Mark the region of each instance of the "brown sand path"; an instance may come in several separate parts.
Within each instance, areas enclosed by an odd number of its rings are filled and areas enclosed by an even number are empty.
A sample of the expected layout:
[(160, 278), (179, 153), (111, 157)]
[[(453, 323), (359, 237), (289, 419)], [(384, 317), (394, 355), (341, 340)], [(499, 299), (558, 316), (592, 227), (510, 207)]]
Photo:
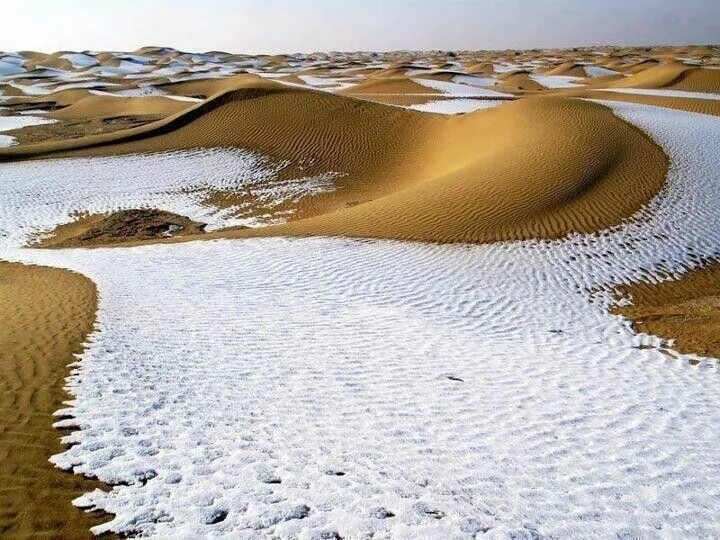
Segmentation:
[(64, 450), (59, 438), (63, 434), (52, 427), (54, 413), (68, 397), (63, 388), (68, 363), (74, 361), (73, 354), (81, 351), (84, 339), (93, 328), (97, 301), (95, 286), (89, 279), (68, 271), (0, 262), (0, 537), (90, 538), (89, 528), (107, 519), (86, 513), (72, 506), (71, 501), (78, 496), (101, 485), (81, 476), (65, 473), (53, 467), (48, 461), (49, 457)]

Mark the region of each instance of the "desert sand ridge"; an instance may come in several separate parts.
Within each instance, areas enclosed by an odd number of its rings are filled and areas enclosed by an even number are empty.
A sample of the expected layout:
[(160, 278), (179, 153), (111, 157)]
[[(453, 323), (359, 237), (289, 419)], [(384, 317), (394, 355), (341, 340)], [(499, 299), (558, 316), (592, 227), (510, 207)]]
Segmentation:
[(264, 230), (229, 233), (233, 235), (312, 234), (411, 239), (438, 242), (481, 242), (538, 237), (553, 238), (573, 232), (589, 232), (610, 226), (635, 212), (663, 186), (667, 161), (662, 151), (640, 132), (614, 117), (610, 111), (599, 105), (561, 98), (532, 98), (506, 104), (498, 108), (458, 117), (428, 115), (334, 95), (261, 83), (224, 93), (167, 119), (122, 133), (4, 150), (5, 155), (98, 156), (207, 147), (235, 147), (255, 150), (279, 160), (308, 163), (307, 171), (333, 170), (345, 174), (336, 191), (302, 202), (295, 220), (287, 225)]

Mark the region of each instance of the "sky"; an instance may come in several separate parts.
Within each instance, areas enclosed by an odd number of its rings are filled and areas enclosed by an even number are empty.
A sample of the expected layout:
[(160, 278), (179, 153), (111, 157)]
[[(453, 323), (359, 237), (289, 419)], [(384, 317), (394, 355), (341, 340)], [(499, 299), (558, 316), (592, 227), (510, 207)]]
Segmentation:
[(631, 45), (720, 43), (720, 0), (103, 0), (2, 0), (0, 11), (0, 51), (35, 50), (47, 52), (62, 50), (109, 50), (130, 51), (146, 45), (167, 46), (194, 52), (217, 50), (240, 53), (287, 53), (291, 52), (420, 49), (448, 50), (564, 47), (605, 44)]

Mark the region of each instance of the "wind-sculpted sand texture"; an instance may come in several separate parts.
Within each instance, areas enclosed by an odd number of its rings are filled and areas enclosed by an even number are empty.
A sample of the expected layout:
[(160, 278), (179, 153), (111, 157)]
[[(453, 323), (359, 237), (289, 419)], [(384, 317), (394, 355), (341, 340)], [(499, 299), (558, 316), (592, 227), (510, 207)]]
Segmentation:
[(622, 288), (622, 293), (631, 300), (633, 304), (618, 306), (615, 311), (632, 321), (637, 331), (660, 336), (673, 342), (672, 348), (684, 353), (691, 353), (703, 356), (720, 357), (720, 263), (714, 262), (705, 267), (689, 273), (678, 279), (656, 283), (641, 282)]
[(426, 158), (424, 174), (412, 185), (380, 198), (327, 215), (288, 224), (281, 231), (294, 234), (314, 234), (406, 239), (439, 242), (484, 242), (530, 238), (555, 238), (574, 232), (590, 232), (611, 226), (633, 213), (657, 193), (664, 183), (667, 160), (662, 151), (639, 131), (614, 117), (610, 111), (598, 105), (567, 100), (537, 98), (504, 104), (500, 107), (446, 120), (435, 140), (448, 142), (445, 148), (435, 148)]
[(613, 84), (610, 86), (621, 88), (669, 88), (673, 89), (700, 92), (720, 92), (720, 70), (712, 70), (689, 66), (679, 62), (670, 62), (672, 63), (661, 64), (651, 67)]
[(90, 538), (89, 528), (106, 520), (107, 516), (87, 514), (71, 505), (71, 500), (101, 485), (76, 475), (60, 474), (48, 461), (48, 457), (63, 450), (58, 431), (52, 427), (53, 415), (69, 397), (63, 389), (70, 364), (76, 361), (75, 355), (82, 351), (85, 338), (93, 330), (96, 308), (96, 290), (94, 284), (84, 276), (66, 271), (0, 262), (0, 537)]
[(160, 118), (175, 114), (190, 107), (193, 102), (180, 101), (161, 96), (152, 96), (141, 98), (99, 95), (92, 95), (79, 100), (67, 107), (49, 113), (47, 117), (61, 120), (82, 118), (136, 116), (155, 116)]

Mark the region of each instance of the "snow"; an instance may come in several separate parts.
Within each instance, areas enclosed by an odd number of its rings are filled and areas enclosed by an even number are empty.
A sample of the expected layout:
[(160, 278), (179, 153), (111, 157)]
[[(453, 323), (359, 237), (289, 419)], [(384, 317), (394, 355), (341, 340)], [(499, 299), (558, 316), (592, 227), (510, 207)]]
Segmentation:
[(3, 57), (0, 61), (0, 76), (9, 76), (16, 75), (26, 72), (25, 68), (21, 65), (16, 64), (8, 61)]
[(720, 94), (714, 93), (709, 93), (684, 91), (665, 89), (653, 89), (631, 88), (609, 88), (605, 89), (594, 89), (600, 91), (614, 92), (632, 94), (665, 97), (704, 99), (719, 100), (720, 98)]
[(487, 100), (459, 98), (453, 99), (437, 100), (422, 104), (412, 105), (405, 107), (416, 111), (448, 115), (473, 112), (477, 110), (495, 107), (503, 103), (503, 100)]
[(100, 296), (98, 326), (68, 383), (74, 397), (56, 425), (81, 427), (64, 441), (77, 444), (52, 459), (56, 465), (120, 484), (107, 494), (96, 489), (77, 501), (117, 514), (113, 522), (94, 528), (166, 537), (324, 537), (462, 538), (484, 533), (491, 537), (717, 537), (720, 533), (716, 507), (720, 492), (720, 388), (716, 363), (669, 353), (659, 338), (634, 334), (626, 322), (606, 311), (614, 299), (609, 287), (639, 279), (661, 280), (696, 266), (720, 251), (720, 184), (720, 118), (626, 103), (607, 103), (616, 113), (654, 136), (673, 162), (664, 191), (627, 223), (596, 235), (575, 235), (563, 240), (452, 246), (332, 238), (230, 240), (117, 249), (33, 250), (16, 248), (28, 237), (86, 205), (91, 211), (141, 199), (151, 204), (174, 197), (171, 209), (197, 211), (196, 203), (182, 199), (194, 170), (222, 183), (221, 170), (234, 170), (243, 180), (264, 172), (262, 160), (244, 153), (212, 152), (2, 164), (0, 257), (78, 270), (96, 282)]
[(528, 77), (548, 89), (565, 88), (571, 88), (580, 87), (583, 85), (577, 83), (583, 78), (570, 76), (550, 76), (544, 75), (532, 74)]
[(308, 75), (300, 75), (297, 77), (310, 86), (319, 89), (324, 89), (333, 91), (337, 91), (352, 87), (358, 80), (354, 78), (342, 77), (338, 78), (326, 77), (320, 77)]
[(506, 73), (523, 69), (524, 67), (523, 65), (510, 63), (500, 63), (493, 66), (495, 73)]
[(80, 53), (67, 53), (69, 54), (64, 54), (60, 57), (69, 60), (74, 68), (80, 69), (95, 66), (99, 64), (99, 61), (94, 57), (86, 54)]
[(0, 148), (6, 148), (14, 145), (18, 143), (17, 142), (16, 138), (12, 136), (4, 135), (0, 134)]
[(487, 76), (463, 75), (457, 75), (453, 77), (453, 82), (458, 84), (462, 84), (474, 86), (495, 86), (499, 81), (493, 77)]
[(152, 86), (142, 86), (138, 88), (129, 89), (112, 92), (93, 90), (89, 91), (93, 94), (101, 96), (126, 97), (161, 97), (178, 101), (182, 101), (198, 103), (203, 101), (202, 99), (184, 96), (172, 95), (159, 88)]
[(447, 95), (461, 97), (513, 97), (512, 94), (509, 94), (487, 89), (473, 87), (463, 84), (459, 84), (450, 82), (419, 78), (414, 78), (413, 81), (429, 88), (440, 91), (442, 94)]
[(99, 76), (108, 77), (119, 77), (132, 74), (148, 73), (148, 72), (153, 70), (153, 66), (122, 60), (121, 59), (118, 66), (106, 66), (102, 65), (89, 68), (83, 73), (91, 73)]
[(19, 83), (13, 82), (7, 82), (8, 85), (17, 89), (24, 93), (27, 96), (33, 96), (46, 95), (51, 93), (55, 90), (45, 88), (35, 85), (24, 85)]
[[(333, 180), (339, 175), (331, 173), (322, 176), (280, 181), (275, 178), (283, 165), (273, 165), (265, 158), (251, 152), (219, 149), (210, 151), (189, 151), (90, 159), (46, 160), (2, 165), (3, 185), (0, 195), (0, 212), (4, 212), (0, 227), (0, 238), (20, 246), (29, 235), (35, 237), (50, 230), (60, 223), (70, 222), (79, 213), (107, 213), (118, 210), (142, 207), (153, 207), (177, 213), (208, 224), (208, 230), (231, 226), (254, 226), (285, 221), (286, 214), (275, 208), (288, 201), (296, 201), (305, 196), (333, 190)], [(222, 210), (208, 205), (203, 202), (216, 190), (250, 196), (254, 206), (233, 206)], [(25, 208), (26, 215), (19, 216), (16, 210), (1, 207), (11, 201), (14, 207)], [(249, 216), (253, 208), (266, 211), (265, 218)], [(21, 117), (16, 120), (26, 120), (30, 117)]]
[(166, 77), (176, 75), (184, 72), (188, 70), (187, 64), (174, 64), (174, 65), (162, 67), (151, 72), (146, 75), (145, 74), (139, 75), (132, 75), (127, 78), (141, 77), (153, 75), (151, 76), (156, 77)]
[(82, 82), (78, 82), (70, 83), (58, 86), (52, 89), (52, 92), (56, 92), (65, 90), (76, 89), (86, 89), (107, 88), (120, 85), (115, 83), (84, 81)]
[(18, 116), (19, 115), (28, 115), (30, 116), (42, 114), (47, 114), (51, 111), (47, 110), (37, 109), (27, 109), (29, 110), (17, 111)]
[(34, 116), (23, 115), (19, 116), (0, 116), (0, 132), (20, 129), (26, 127), (55, 123), (58, 120)]
[(583, 65), (583, 68), (587, 76), (593, 78), (597, 77), (601, 77), (615, 75), (620, 75), (620, 72), (599, 66), (591, 65)]
[(124, 53), (115, 57), (116, 59), (120, 60), (121, 65), (130, 63), (135, 65), (139, 64), (148, 66), (152, 64), (153, 59), (149, 57), (141, 55), (136, 55)]

